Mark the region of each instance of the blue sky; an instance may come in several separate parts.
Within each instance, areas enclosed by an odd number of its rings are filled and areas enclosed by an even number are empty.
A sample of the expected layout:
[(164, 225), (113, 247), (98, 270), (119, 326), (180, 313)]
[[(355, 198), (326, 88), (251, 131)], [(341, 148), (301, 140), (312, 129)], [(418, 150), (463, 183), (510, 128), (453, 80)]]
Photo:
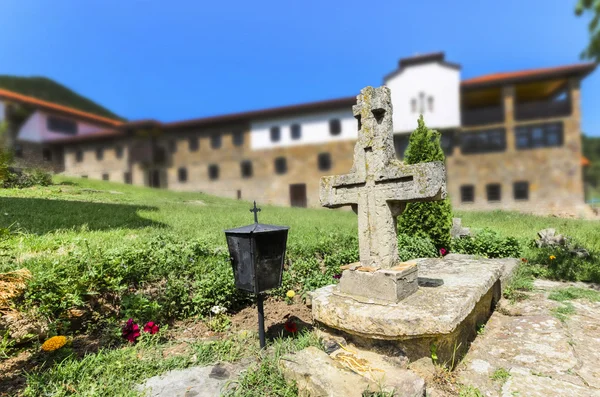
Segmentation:
[[(587, 21), (574, 15), (575, 0), (433, 1), (286, 1), (228, 1), (40, 0), (1, 0), (0, 5), (0, 74), (49, 76), (128, 119), (153, 118), (170, 121), (354, 95), (365, 85), (381, 85), (383, 76), (395, 68), (399, 58), (416, 54), (442, 50), (449, 61), (461, 63), (463, 79), (489, 73), (576, 63), (588, 40)], [(594, 112), (600, 101), (600, 71), (595, 71), (582, 84), (583, 132), (600, 137), (600, 112)]]

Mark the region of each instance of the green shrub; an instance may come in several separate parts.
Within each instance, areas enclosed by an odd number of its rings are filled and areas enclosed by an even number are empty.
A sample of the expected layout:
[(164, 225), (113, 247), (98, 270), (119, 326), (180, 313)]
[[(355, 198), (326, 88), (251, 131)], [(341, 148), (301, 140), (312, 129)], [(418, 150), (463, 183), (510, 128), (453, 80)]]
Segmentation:
[[(47, 172), (40, 169), (27, 169), (18, 171), (8, 168), (4, 178), (2, 178), (2, 167), (0, 164), (0, 178), (2, 181), (2, 186), (5, 188), (26, 188), (34, 186), (48, 186), (52, 184), (52, 176)], [(0, 163), (2, 162), (0, 158)]]
[[(450, 230), (452, 226), (452, 210), (450, 200), (447, 198), (440, 201), (408, 203), (404, 212), (398, 219), (399, 231), (406, 234), (423, 237), (428, 236), (437, 248), (447, 248), (450, 243)], [(426, 128), (422, 114), (418, 121), (418, 128), (411, 134), (404, 158), (405, 163), (410, 164), (446, 160), (440, 144), (440, 133)]]
[(451, 252), (472, 255), (478, 255), (490, 258), (503, 258), (510, 257), (517, 258), (521, 257), (521, 248), (518, 240), (512, 237), (502, 237), (495, 231), (486, 228), (472, 236), (452, 239), (451, 246)]
[[(576, 281), (600, 282), (600, 255), (595, 252), (590, 252), (590, 257), (582, 258), (571, 253), (569, 247), (556, 246), (551, 247), (534, 248), (531, 255), (527, 259), (529, 263), (537, 269), (537, 276), (557, 280)], [(580, 248), (576, 243), (571, 246)]]
[(434, 257), (438, 256), (438, 253), (434, 244), (427, 236), (421, 237), (400, 233), (398, 237), (398, 250), (400, 261), (406, 261), (412, 259)]

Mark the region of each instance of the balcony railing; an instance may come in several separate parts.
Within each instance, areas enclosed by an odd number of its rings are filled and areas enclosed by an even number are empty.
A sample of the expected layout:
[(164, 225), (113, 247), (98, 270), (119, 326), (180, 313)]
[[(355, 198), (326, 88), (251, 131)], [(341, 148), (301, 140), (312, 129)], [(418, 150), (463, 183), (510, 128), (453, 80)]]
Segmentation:
[(500, 123), (504, 122), (504, 112), (502, 106), (497, 106), (495, 107), (490, 107), (470, 109), (463, 109), (461, 113), (462, 113), (462, 126), (473, 126), (489, 124)]
[(571, 106), (570, 101), (567, 100), (563, 101), (541, 101), (521, 103), (516, 103), (515, 108), (515, 118), (517, 121), (548, 118), (569, 116), (571, 113)]

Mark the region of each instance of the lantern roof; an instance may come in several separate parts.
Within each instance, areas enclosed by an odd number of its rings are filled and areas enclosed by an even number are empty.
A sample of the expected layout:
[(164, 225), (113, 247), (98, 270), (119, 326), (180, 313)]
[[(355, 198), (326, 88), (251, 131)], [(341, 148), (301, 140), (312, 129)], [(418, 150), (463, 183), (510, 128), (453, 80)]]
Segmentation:
[(286, 226), (269, 225), (267, 224), (254, 223), (249, 225), (244, 226), (232, 229), (225, 230), (225, 233), (230, 234), (242, 234), (261, 233), (265, 233), (284, 230), (288, 230), (290, 228)]

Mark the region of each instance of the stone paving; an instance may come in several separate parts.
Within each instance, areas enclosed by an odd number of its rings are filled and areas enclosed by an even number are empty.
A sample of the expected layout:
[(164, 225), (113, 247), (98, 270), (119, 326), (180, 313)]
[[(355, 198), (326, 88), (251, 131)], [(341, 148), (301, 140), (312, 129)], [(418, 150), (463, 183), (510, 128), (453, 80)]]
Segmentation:
[[(600, 286), (581, 283), (562, 283), (536, 279), (534, 291), (527, 293), (527, 299), (514, 303), (503, 299), (457, 370), (459, 382), (478, 388), (484, 396), (600, 396), (600, 352), (598, 348), (600, 341), (600, 303), (582, 299), (569, 301), (576, 310), (562, 321), (556, 316), (556, 309), (566, 304), (548, 299), (548, 295), (554, 290), (571, 286), (600, 290)], [(501, 377), (505, 371), (509, 374)]]

